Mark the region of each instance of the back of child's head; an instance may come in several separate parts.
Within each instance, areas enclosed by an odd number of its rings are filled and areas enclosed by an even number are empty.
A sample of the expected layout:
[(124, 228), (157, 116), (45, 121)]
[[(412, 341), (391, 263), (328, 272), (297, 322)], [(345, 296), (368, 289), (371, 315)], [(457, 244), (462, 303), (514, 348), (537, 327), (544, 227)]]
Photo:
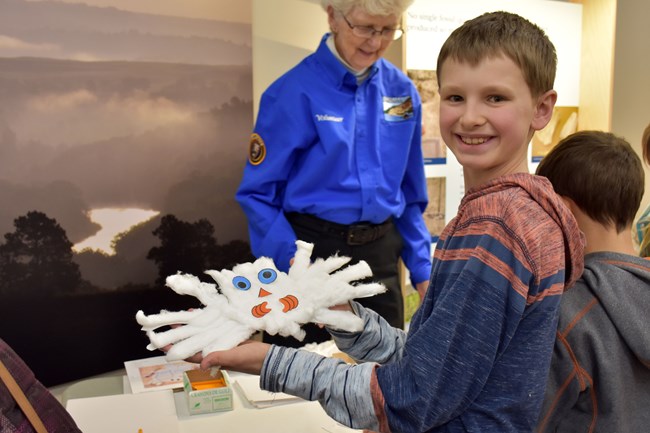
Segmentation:
[(453, 31), (443, 45), (439, 54), (437, 62), (438, 83), (440, 83), (440, 71), (445, 61), (449, 59), (475, 66), (484, 59), (496, 57), (504, 55), (512, 60), (521, 70), (533, 97), (538, 96), (553, 89), (557, 65), (557, 57), (555, 48), (542, 29), (519, 15), (507, 12), (489, 12), (469, 20)]
[(572, 134), (561, 141), (542, 159), (535, 173), (549, 179), (557, 193), (572, 200), (588, 217), (606, 227), (615, 227), (618, 234), (632, 225), (644, 193), (644, 172), (641, 160), (628, 142), (622, 138), (610, 133), (599, 131), (583, 131)]

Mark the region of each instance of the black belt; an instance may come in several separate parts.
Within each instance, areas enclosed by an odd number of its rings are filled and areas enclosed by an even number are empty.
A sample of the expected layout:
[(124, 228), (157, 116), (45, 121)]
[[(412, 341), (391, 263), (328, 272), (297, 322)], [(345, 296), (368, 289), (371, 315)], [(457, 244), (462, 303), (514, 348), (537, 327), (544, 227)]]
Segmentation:
[(366, 223), (364, 222), (348, 225), (331, 222), (309, 214), (289, 213), (286, 216), (289, 222), (304, 226), (332, 235), (339, 237), (345, 240), (347, 244), (351, 246), (367, 244), (383, 237), (393, 226), (392, 219), (389, 219), (382, 223), (378, 224)]

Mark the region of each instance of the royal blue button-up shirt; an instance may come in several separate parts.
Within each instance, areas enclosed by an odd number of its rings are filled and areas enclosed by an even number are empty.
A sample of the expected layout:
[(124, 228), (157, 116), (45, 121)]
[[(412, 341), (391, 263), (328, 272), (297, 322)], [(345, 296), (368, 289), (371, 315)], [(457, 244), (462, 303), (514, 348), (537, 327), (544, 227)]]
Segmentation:
[(401, 71), (382, 58), (372, 66), (369, 77), (358, 85), (356, 76), (349, 72), (327, 47), (327, 33), (316, 51), (278, 79), (262, 95), (256, 123), (249, 148), (249, 159), (236, 197), (248, 218), (251, 245), (254, 255), (271, 257), (279, 269), (286, 271), (295, 252), (296, 236), (284, 213), (299, 212), (342, 224), (363, 222), (380, 223), (392, 217), (404, 241), (402, 256), (414, 283), (429, 280), (431, 239), (422, 216), (428, 202), (421, 144), (421, 100), (413, 84)]

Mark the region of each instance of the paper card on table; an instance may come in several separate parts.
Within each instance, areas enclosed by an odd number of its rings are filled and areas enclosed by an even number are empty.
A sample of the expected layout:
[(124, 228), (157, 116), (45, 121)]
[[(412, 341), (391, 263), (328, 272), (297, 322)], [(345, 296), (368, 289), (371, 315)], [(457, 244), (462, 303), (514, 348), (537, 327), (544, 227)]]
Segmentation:
[(179, 389), (183, 387), (183, 372), (188, 370), (200, 368), (198, 364), (181, 361), (167, 362), (164, 356), (153, 357), (124, 362), (126, 371), (131, 387), (133, 393), (138, 393), (148, 391), (155, 391), (167, 389)]
[(144, 433), (179, 433), (179, 427), (172, 390), (164, 390), (158, 392), (135, 394), (126, 394), (76, 399), (67, 400), (66, 408), (77, 424), (81, 431), (85, 433), (113, 433), (117, 432), (136, 433), (140, 430)]
[(255, 375), (238, 375), (235, 382), (235, 386), (241, 391), (242, 396), (250, 402), (254, 406), (260, 408), (300, 401), (304, 401), (304, 399), (284, 393), (274, 393), (264, 390), (259, 387), (259, 376)]

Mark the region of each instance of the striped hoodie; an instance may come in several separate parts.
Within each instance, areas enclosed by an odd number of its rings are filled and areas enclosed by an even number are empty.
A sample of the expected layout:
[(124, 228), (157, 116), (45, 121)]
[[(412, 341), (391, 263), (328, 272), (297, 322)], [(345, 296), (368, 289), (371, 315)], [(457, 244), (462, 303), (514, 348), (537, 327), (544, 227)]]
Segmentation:
[(551, 184), (544, 178), (526, 174), (513, 174), (501, 177), (468, 192), (461, 202), (457, 215), (443, 230), (435, 252), (429, 288), (421, 306), (412, 320), (408, 335), (387, 325), (378, 315), (355, 304), (355, 312), (366, 321), (364, 330), (357, 334), (331, 331), (339, 348), (359, 362), (353, 366), (304, 351), (273, 346), (264, 362), (260, 382), (262, 388), (275, 392), (280, 391), (319, 401), (328, 414), (345, 425), (383, 432), (524, 432), (533, 430), (540, 410), (556, 331), (560, 294), (575, 282), (583, 268), (583, 238), (572, 215), (553, 191)]

